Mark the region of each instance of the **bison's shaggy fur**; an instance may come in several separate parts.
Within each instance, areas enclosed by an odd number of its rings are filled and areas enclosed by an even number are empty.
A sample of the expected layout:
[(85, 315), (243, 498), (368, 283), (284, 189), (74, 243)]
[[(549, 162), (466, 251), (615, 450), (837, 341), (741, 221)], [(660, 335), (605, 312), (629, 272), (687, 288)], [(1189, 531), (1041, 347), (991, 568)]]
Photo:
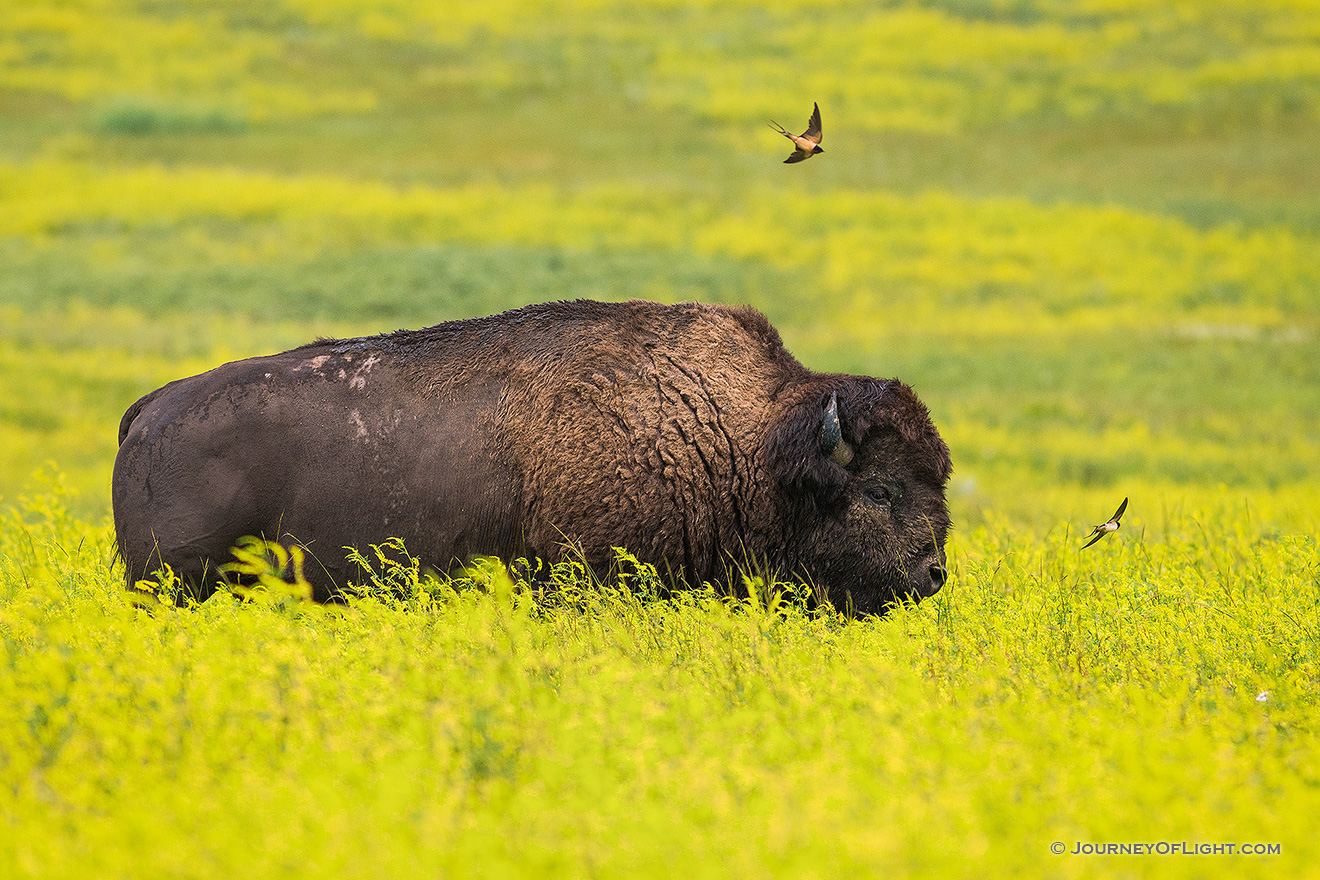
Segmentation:
[(123, 418), (113, 484), (116, 533), (130, 583), (167, 563), (201, 597), (239, 536), (255, 535), (305, 547), (317, 561), (307, 571), (322, 600), (354, 576), (343, 551), (402, 537), (411, 552), (441, 572), (478, 554), (554, 560), (572, 548), (594, 566), (606, 567), (620, 546), (690, 585), (721, 578), (749, 562), (808, 581), (858, 612), (878, 612), (897, 598), (930, 595), (943, 583), (950, 455), (917, 396), (901, 381), (811, 372), (788, 353), (774, 328), (754, 309), (701, 304), (576, 302), (535, 305), (493, 316), (364, 338), (323, 340), (284, 353), (242, 360), (167, 385), (134, 403)]

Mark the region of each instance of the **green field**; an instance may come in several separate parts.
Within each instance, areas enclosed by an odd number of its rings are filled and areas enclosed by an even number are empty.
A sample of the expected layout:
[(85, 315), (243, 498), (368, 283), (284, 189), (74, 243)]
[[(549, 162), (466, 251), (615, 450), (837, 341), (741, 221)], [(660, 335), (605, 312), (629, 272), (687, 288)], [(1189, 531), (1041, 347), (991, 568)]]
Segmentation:
[[(445, 876), (1306, 876), (1320, 860), (1313, 819), (1320, 811), (1320, 163), (1320, 9), (1313, 0), (970, 0), (753, 4), (744, 0), (453, 4), (403, 0), (40, 0), (0, 4), (0, 784), (0, 877)], [(903, 378), (922, 395), (953, 452), (951, 582), (934, 600), (858, 623), (803, 606), (791, 585), (757, 586), (741, 601), (713, 588), (662, 601), (647, 583), (593, 584), (566, 570), (558, 593), (534, 594), (484, 568), (448, 585), (382, 570), (362, 600), (337, 608), (223, 594), (194, 609), (130, 602), (115, 562), (108, 492), (119, 415), (140, 395), (176, 377), (326, 335), (361, 335), (574, 297), (747, 302), (765, 311), (808, 367)], [(1265, 855), (1080, 855), (1075, 845), (1158, 843), (1279, 845)], [(826, 154), (795, 166), (767, 117), (800, 132), (815, 100), (823, 111)], [(1082, 553), (1081, 537), (1129, 496), (1123, 530)]]

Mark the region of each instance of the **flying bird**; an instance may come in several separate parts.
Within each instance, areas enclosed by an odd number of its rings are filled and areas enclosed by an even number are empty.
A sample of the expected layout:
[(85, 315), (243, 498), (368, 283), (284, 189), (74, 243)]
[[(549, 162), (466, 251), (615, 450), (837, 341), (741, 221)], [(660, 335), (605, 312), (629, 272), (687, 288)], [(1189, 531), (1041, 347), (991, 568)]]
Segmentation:
[(818, 104), (813, 103), (813, 112), (809, 120), (808, 126), (802, 135), (794, 135), (790, 133), (777, 123), (773, 121), (769, 122), (772, 127), (795, 144), (796, 149), (785, 161), (785, 165), (803, 161), (813, 155), (824, 151), (819, 145), (822, 138), (822, 125)]
[(1087, 536), (1091, 539), (1084, 545), (1082, 549), (1090, 546), (1106, 535), (1116, 531), (1120, 528), (1120, 519), (1125, 511), (1129, 499), (1125, 497), (1115, 513), (1108, 521), (1095, 527), (1092, 533)]

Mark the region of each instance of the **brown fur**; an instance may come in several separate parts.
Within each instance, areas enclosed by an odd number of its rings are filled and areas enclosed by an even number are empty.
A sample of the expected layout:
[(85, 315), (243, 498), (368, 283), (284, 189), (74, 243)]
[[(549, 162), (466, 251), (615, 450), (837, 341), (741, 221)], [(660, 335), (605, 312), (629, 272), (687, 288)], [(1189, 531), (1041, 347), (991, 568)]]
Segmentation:
[[(765, 317), (750, 308), (577, 301), (535, 305), (497, 315), (373, 337), (321, 341), (280, 354), (240, 361), (168, 385), (136, 402), (124, 416), (113, 487), (116, 531), (130, 582), (167, 562), (203, 596), (207, 579), (242, 534), (262, 535), (306, 546), (321, 564), (310, 572), (321, 599), (352, 577), (341, 550), (401, 536), (411, 552), (441, 571), (476, 554), (556, 559), (572, 544), (595, 566), (607, 566), (616, 545), (692, 584), (719, 578), (746, 560), (808, 580), (862, 612), (879, 611), (896, 597), (929, 595), (942, 583), (949, 454), (918, 398), (900, 381), (813, 373), (792, 358)], [(832, 395), (836, 396), (843, 438), (858, 454), (845, 468), (820, 448), (822, 415)], [(873, 500), (884, 486), (888, 503)]]

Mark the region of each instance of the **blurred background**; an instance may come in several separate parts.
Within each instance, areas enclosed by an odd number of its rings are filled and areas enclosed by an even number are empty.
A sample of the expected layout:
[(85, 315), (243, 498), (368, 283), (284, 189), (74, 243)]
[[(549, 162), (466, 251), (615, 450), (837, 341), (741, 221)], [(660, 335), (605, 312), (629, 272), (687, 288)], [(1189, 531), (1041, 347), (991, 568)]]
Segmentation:
[[(1320, 9), (1313, 0), (945, 0), (941, 2), (563, 2), (387, 0), (8, 0), (0, 3), (0, 506), (53, 482), (71, 489), (79, 516), (105, 517), (119, 416), (146, 390), (233, 358), (281, 349), (324, 335), (356, 335), (485, 314), (535, 301), (588, 297), (751, 303), (767, 313), (801, 361), (816, 369), (901, 377), (919, 391), (954, 451), (951, 503), (959, 529), (1002, 519), (1030, 529), (1087, 529), (1133, 495), (1127, 523), (1155, 535), (1171, 511), (1230, 502), (1278, 530), (1316, 530), (1320, 515)], [(814, 101), (822, 108), (825, 153), (801, 165), (781, 165), (791, 146), (766, 120), (802, 132)]]

